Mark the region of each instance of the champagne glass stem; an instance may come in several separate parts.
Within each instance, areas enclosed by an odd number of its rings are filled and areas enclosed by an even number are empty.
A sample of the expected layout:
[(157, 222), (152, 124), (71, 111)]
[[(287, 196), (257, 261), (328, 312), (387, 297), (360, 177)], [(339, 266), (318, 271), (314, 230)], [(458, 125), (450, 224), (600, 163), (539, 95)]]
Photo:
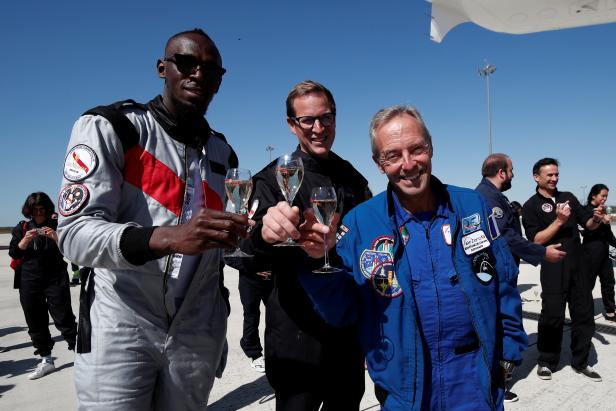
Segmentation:
[(323, 236), (324, 242), (324, 267), (322, 268), (328, 268), (330, 267), (329, 262), (328, 251), (326, 235), (324, 232)]

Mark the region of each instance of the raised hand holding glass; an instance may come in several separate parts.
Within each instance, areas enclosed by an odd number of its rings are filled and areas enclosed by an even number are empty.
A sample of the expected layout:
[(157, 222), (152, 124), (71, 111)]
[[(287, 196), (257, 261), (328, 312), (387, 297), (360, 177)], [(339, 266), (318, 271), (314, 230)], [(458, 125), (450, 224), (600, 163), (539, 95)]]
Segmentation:
[[(252, 189), (252, 185), (251, 174), (249, 170), (237, 168), (232, 168), (227, 171), (225, 182), (225, 190), (228, 199), (233, 208), (233, 212), (237, 214), (247, 214), (247, 205)], [(235, 250), (224, 254), (224, 257), (254, 257), (246, 253), (241, 250), (238, 245)]]
[[(276, 168), (276, 176), (277, 182), (285, 199), (290, 206), (292, 206), (293, 201), (302, 183), (304, 172), (303, 162), (300, 157), (292, 154), (285, 154), (278, 158)], [(289, 237), (286, 241), (273, 245), (276, 246), (302, 246)]]
[[(335, 213), (337, 205), (337, 197), (334, 187), (316, 187), (312, 189), (311, 198), (311, 202), (315, 216), (319, 223), (329, 226), (331, 223)], [(327, 235), (323, 233), (324, 247), (324, 266), (311, 272), (316, 273), (333, 273), (340, 272), (341, 269), (331, 266), (329, 262), (327, 240)]]

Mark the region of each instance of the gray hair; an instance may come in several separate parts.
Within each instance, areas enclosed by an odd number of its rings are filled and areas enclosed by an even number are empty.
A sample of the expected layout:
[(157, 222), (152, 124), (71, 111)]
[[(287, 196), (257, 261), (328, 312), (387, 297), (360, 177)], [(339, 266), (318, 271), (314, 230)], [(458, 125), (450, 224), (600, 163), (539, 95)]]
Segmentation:
[(408, 105), (395, 105), (390, 107), (379, 110), (373, 117), (369, 127), (369, 132), (372, 152), (374, 157), (378, 156), (377, 150), (375, 144), (376, 134), (376, 130), (393, 119), (403, 115), (408, 115), (416, 120), (419, 124), (422, 130), (423, 135), (426, 142), (432, 151), (432, 139), (420, 113), (415, 107)]

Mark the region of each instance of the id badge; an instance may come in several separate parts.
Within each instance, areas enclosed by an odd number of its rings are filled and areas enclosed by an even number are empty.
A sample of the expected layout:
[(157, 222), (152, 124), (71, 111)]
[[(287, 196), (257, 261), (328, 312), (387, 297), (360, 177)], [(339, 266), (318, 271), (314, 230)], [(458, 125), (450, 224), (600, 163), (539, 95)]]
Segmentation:
[(178, 278), (182, 262), (183, 256), (183, 254), (177, 254), (177, 253), (172, 255), (171, 266), (172, 267), (171, 272), (170, 274), (171, 278), (176, 279)]

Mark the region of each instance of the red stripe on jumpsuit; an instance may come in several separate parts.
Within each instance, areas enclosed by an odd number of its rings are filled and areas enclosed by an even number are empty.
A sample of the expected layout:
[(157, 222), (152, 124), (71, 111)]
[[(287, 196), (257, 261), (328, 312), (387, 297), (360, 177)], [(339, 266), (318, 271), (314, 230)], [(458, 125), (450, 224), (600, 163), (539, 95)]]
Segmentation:
[(133, 147), (125, 153), (124, 180), (140, 189), (146, 194), (153, 198), (170, 211), (179, 217), (182, 209), (185, 184), (177, 174), (167, 166), (141, 147), (137, 145)]
[(202, 181), (202, 184), (204, 196), (204, 200), (205, 208), (214, 209), (214, 210), (223, 211), (223, 203), (218, 193), (210, 187), (206, 181)]

